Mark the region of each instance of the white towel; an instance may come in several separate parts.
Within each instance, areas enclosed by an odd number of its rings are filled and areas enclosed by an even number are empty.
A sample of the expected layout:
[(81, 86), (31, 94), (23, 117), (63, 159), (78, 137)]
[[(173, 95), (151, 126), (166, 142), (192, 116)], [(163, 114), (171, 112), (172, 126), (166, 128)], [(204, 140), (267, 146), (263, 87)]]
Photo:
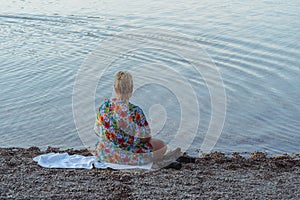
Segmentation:
[(110, 163), (101, 163), (96, 160), (95, 156), (70, 155), (67, 153), (49, 153), (47, 154), (40, 155), (38, 156), (33, 158), (34, 161), (38, 162), (39, 165), (46, 168), (77, 168), (92, 169), (94, 164), (95, 168), (100, 168), (104, 169), (106, 168), (119, 169), (137, 169), (135, 168), (144, 169), (151, 169), (153, 163), (151, 163), (144, 165), (122, 165)]

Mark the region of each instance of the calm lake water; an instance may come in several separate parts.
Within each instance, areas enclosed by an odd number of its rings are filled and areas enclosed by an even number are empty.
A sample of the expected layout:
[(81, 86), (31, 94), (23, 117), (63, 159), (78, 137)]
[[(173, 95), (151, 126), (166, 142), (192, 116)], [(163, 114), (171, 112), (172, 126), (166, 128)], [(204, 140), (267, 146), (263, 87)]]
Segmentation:
[[(82, 143), (77, 134), (72, 111), (72, 95), (74, 82), (78, 71), (86, 58), (103, 41), (123, 32), (143, 28), (164, 29), (193, 38), (210, 56), (220, 71), (224, 83), (227, 99), (226, 118), (222, 134), (214, 150), (225, 152), (234, 152), (264, 151), (271, 154), (295, 153), (300, 151), (300, 18), (300, 1), (210, 1), (206, 0), (172, 1), (139, 0), (122, 3), (118, 0), (104, 1), (93, 0), (85, 1), (74, 0), (70, 1), (38, 0), (8, 1), (0, 0), (0, 114), (0, 147), (22, 146), (27, 147), (35, 145), (44, 148), (49, 145), (66, 148), (82, 148)], [(173, 132), (178, 126), (178, 101), (167, 89), (154, 86), (138, 90), (133, 101), (142, 107), (148, 117), (150, 105), (147, 96), (153, 96), (152, 103), (163, 105), (167, 113), (165, 131)], [(208, 91), (200, 77), (193, 82), (200, 87), (196, 96), (201, 100), (199, 105), (201, 119), (198, 131), (189, 152), (194, 155), (201, 145), (210, 120), (210, 99)], [(112, 87), (108, 84), (97, 88), (99, 99), (95, 103), (100, 103), (101, 98), (111, 94)], [(162, 55), (156, 55), (155, 59), (161, 59), (165, 65), (172, 66), (171, 61), (164, 60)], [(193, 73), (186, 71), (185, 78), (193, 80)], [(154, 56), (146, 51), (141, 59)], [(109, 77), (107, 83), (112, 83), (113, 77)], [(186, 38), (176, 38), (182, 43)], [(164, 134), (156, 135), (164, 140)], [(176, 100), (166, 102), (170, 98)]]

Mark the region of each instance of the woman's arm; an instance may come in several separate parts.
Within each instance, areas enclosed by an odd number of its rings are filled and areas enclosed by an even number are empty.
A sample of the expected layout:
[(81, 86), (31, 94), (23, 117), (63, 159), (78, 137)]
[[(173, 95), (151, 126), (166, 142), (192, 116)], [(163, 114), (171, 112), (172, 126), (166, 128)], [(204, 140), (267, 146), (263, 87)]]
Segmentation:
[(135, 116), (137, 124), (137, 130), (136, 130), (138, 134), (136, 135), (140, 138), (141, 142), (149, 142), (151, 139), (151, 131), (145, 115), (142, 110), (138, 106), (137, 112), (136, 110)]
[(151, 138), (151, 135), (150, 137), (142, 138), (141, 137), (141, 142), (150, 142)]

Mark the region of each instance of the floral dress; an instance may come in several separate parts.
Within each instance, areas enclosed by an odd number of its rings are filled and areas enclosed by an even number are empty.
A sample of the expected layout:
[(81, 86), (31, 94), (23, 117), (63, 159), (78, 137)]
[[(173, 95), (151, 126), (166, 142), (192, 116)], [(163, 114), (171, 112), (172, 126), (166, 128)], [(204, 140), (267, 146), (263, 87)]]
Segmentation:
[(151, 144), (142, 140), (144, 138), (150, 137), (150, 129), (147, 121), (142, 109), (132, 103), (114, 98), (110, 99), (106, 99), (99, 108), (97, 112), (95, 126), (95, 132), (99, 139), (94, 152), (99, 162), (105, 162), (121, 164), (126, 164), (137, 165), (149, 162), (149, 158), (153, 158), (153, 148)]

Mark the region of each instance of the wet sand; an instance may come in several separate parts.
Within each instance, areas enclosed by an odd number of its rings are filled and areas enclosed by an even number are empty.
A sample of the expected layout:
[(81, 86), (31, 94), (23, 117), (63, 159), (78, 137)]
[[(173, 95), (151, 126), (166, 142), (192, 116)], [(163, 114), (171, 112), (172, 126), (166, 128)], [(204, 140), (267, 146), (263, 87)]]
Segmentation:
[(31, 159), (38, 155), (49, 152), (66, 152), (73, 154), (89, 155), (89, 152), (85, 150), (68, 150), (60, 151), (59, 149), (49, 148), (45, 151), (41, 151), (36, 147), (32, 147), (28, 149), (18, 148), (0, 148), (0, 199), (37, 199), (41, 198), (58, 199), (165, 199), (300, 199), (300, 154), (272, 157), (267, 157), (262, 153), (252, 153), (249, 158), (241, 157), (238, 153), (234, 153), (231, 157), (226, 157), (223, 153), (216, 152), (205, 155), (200, 158), (190, 159), (181, 159), (181, 161), (195, 161), (195, 163), (182, 163), (182, 168), (179, 170), (171, 169), (149, 170), (124, 170), (120, 171), (108, 169), (47, 169), (41, 167)]

